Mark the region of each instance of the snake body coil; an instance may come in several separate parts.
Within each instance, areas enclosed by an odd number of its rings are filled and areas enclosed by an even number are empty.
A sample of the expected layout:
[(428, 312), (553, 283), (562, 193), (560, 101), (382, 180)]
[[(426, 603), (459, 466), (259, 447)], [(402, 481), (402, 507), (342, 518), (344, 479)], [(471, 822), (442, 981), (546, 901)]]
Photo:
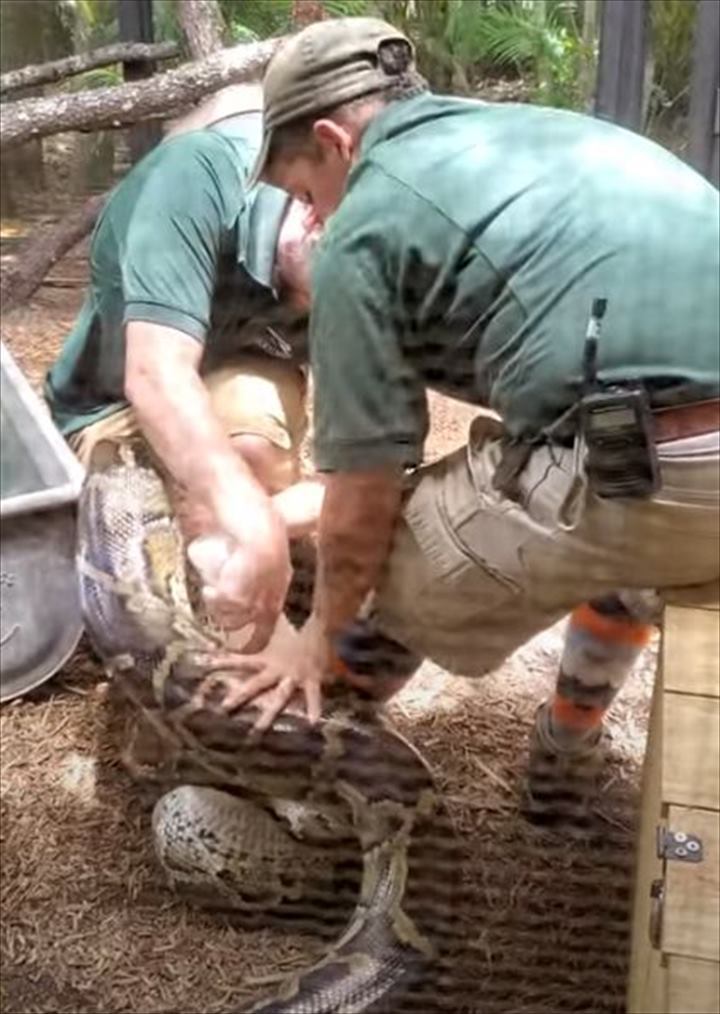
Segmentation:
[(222, 642), (198, 620), (190, 605), (183, 543), (163, 483), (143, 445), (116, 447), (102, 465), (90, 471), (80, 499), (78, 525), (78, 566), (86, 630), (114, 681), (164, 741), (163, 760), (152, 776), (165, 786), (198, 785), (269, 799), (290, 800), (329, 810), (345, 820), (360, 843), (363, 864), (360, 895), (344, 933), (318, 963), (288, 980), (251, 1010), (268, 1014), (399, 1011), (438, 968), (451, 932), (452, 914), (447, 910), (452, 884), (457, 883), (457, 846), (424, 761), (408, 743), (377, 718), (339, 709), (312, 727), (301, 715), (283, 714), (259, 741), (248, 735), (255, 717), (251, 708), (229, 715), (207, 693), (198, 704), (198, 687), (208, 685), (202, 654)]

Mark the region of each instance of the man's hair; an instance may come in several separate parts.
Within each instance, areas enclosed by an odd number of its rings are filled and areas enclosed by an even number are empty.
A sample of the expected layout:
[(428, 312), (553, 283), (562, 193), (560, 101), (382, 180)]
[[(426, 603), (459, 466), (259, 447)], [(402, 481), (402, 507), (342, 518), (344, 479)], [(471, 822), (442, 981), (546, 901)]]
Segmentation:
[(331, 119), (341, 123), (349, 123), (356, 111), (371, 105), (387, 106), (392, 103), (412, 98), (428, 90), (428, 83), (413, 67), (408, 66), (407, 45), (391, 42), (383, 46), (383, 68), (388, 74), (388, 85), (381, 91), (373, 92), (345, 102), (316, 111), (309, 115), (274, 128), (267, 163), (269, 168), (278, 157), (291, 158), (302, 156), (313, 158), (319, 157), (319, 150), (313, 134), (313, 124), (320, 119)]

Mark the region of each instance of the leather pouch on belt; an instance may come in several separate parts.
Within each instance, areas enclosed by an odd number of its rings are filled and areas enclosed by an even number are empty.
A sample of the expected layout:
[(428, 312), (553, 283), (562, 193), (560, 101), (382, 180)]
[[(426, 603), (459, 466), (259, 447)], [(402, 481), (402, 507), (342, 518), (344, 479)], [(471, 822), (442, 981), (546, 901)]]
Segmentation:
[(516, 441), (504, 438), (500, 461), (493, 476), (493, 487), (510, 499), (516, 502), (521, 502), (521, 492), (519, 480), (532, 454), (534, 447), (532, 443)]
[(495, 413), (488, 410), (480, 413), (472, 420), (469, 430), (469, 443), (471, 448), (480, 449), (487, 441), (498, 441), (500, 445), (500, 459), (493, 474), (492, 481), (493, 487), (505, 496), (516, 501), (520, 500), (519, 478), (527, 464), (533, 449), (533, 445), (511, 439), (505, 431), (500, 417)]

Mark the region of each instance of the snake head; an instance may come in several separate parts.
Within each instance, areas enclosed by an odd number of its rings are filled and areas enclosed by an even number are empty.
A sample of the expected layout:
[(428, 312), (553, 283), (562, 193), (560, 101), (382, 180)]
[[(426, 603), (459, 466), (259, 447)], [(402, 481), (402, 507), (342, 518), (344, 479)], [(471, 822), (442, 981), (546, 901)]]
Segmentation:
[(208, 671), (208, 653), (195, 649), (187, 649), (178, 654), (172, 661), (163, 684), (161, 705), (171, 710), (180, 708), (208, 706), (219, 706), (222, 698), (214, 687), (214, 674)]

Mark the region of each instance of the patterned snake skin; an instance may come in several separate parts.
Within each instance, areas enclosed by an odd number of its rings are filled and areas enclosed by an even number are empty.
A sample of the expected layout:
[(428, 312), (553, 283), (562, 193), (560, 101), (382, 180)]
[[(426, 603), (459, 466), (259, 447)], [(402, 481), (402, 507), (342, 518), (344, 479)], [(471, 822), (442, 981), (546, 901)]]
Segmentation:
[[(166, 789), (269, 800), (286, 807), (308, 807), (355, 836), (363, 860), (360, 888), (350, 919), (340, 937), (314, 966), (293, 976), (250, 1009), (267, 1014), (431, 1010), (426, 988), (442, 974), (454, 935), (451, 907), (459, 873), (458, 845), (424, 760), (367, 705), (331, 702), (326, 716), (313, 728), (300, 714), (283, 713), (260, 740), (248, 735), (256, 714), (250, 707), (228, 715), (220, 708), (216, 674), (209, 674), (203, 653), (223, 643), (207, 624), (201, 624), (190, 604), (184, 545), (162, 481), (142, 443), (106, 448), (105, 460), (91, 469), (81, 496), (78, 523), (78, 567), (86, 628), (114, 683), (163, 742), (162, 760), (151, 776)], [(258, 838), (267, 854), (266, 887), (288, 866), (286, 856), (273, 865), (272, 833), (257, 825), (251, 809), (247, 818), (235, 815), (232, 830), (242, 851), (244, 836)]]

